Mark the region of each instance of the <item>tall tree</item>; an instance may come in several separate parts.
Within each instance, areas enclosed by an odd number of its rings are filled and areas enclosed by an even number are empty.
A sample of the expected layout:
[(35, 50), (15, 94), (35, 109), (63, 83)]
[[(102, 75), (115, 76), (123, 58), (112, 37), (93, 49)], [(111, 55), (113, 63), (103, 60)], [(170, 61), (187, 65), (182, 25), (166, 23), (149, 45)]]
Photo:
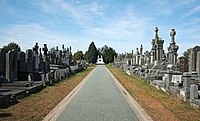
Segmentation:
[(186, 51), (184, 51), (183, 55), (187, 58), (189, 59), (190, 51), (191, 53), (191, 48), (187, 49)]
[(19, 45), (13, 42), (9, 43), (8, 45), (4, 46), (3, 45), (3, 49), (7, 50), (5, 51), (7, 52), (11, 50), (16, 50), (17, 52), (21, 51), (21, 49)]
[(82, 51), (76, 51), (78, 52), (74, 53), (73, 58), (75, 60), (83, 60), (84, 59), (84, 55)]
[(113, 48), (109, 47), (106, 45), (104, 45), (101, 50), (102, 50), (102, 52), (104, 63), (109, 64), (107, 63), (112, 63), (114, 60), (114, 56), (117, 56), (117, 54)]
[(86, 56), (86, 60), (90, 63), (96, 64), (95, 63), (97, 62), (98, 52), (98, 51), (93, 41), (89, 46), (88, 51), (86, 51), (85, 56)]

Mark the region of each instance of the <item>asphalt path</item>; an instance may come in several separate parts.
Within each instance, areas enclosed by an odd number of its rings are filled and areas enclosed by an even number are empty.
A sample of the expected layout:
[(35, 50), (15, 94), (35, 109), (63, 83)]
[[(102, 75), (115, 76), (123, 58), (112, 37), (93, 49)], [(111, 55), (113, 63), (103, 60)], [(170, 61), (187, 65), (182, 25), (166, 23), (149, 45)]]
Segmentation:
[(98, 65), (95, 70), (92, 74), (86, 81), (82, 87), (69, 104), (64, 110), (58, 118), (57, 121), (136, 121), (138, 120), (136, 116), (119, 90), (114, 82), (114, 81), (110, 74), (104, 65)]

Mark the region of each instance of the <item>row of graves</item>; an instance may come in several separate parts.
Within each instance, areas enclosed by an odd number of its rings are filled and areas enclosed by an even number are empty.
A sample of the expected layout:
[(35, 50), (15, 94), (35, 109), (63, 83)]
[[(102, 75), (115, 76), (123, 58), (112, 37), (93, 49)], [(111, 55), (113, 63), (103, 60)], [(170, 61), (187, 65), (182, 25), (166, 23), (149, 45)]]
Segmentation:
[(37, 42), (34, 47), (31, 49), (27, 49), (26, 52), (21, 52), (23, 51), (18, 52), (14, 50), (7, 52), (3, 49), (1, 47), (0, 52), (0, 107), (6, 107), (13, 103), (17, 101), (17, 99), (24, 97), (30, 94), (35, 93), (41, 90), (46, 86), (61, 80), (70, 76), (86, 68), (83, 60), (74, 61), (72, 60), (71, 47), (70, 48), (65, 48), (63, 44), (62, 49), (63, 50), (58, 50), (58, 45), (54, 51), (49, 51), (46, 44), (41, 48), (40, 49)]
[(171, 41), (170, 43), (167, 54), (163, 49), (164, 40), (158, 36), (158, 27), (155, 27), (155, 38), (153, 38), (151, 43), (152, 45), (151, 50), (143, 53), (143, 46), (141, 45), (140, 49), (137, 48), (135, 54), (132, 50), (132, 57), (128, 59), (127, 55), (122, 59), (118, 57), (115, 57), (113, 65), (121, 69), (130, 75), (136, 75), (147, 81), (151, 84), (164, 91), (170, 94), (172, 94), (184, 100), (184, 101), (189, 100), (193, 106), (200, 107), (200, 46), (196, 46), (190, 50), (189, 58), (183, 56), (178, 58), (177, 52), (180, 47), (176, 45), (175, 38), (176, 32), (173, 28), (170, 33)]

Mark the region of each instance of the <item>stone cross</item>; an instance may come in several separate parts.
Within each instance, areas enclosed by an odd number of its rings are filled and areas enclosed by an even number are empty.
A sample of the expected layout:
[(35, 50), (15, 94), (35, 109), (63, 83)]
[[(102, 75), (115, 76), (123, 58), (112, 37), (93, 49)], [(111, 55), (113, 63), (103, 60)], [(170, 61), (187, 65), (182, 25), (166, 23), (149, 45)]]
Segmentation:
[(34, 70), (36, 70), (36, 72), (39, 68), (39, 53), (38, 49), (39, 49), (38, 43), (37, 42), (33, 49), (34, 53), (34, 62), (35, 60), (34, 65), (35, 65)]
[(59, 50), (57, 45), (56, 50), (56, 64), (58, 64), (59, 60), (58, 62), (59, 58)]
[(34, 49), (35, 47), (35, 51), (38, 55), (38, 51), (39, 47), (37, 42), (35, 46)]
[(48, 51), (47, 44), (44, 44), (44, 46), (42, 50), (44, 51), (43, 56), (44, 54), (44, 60), (48, 59), (47, 58), (47, 53)]
[(42, 51), (41, 47), (39, 50), (39, 59), (40, 61), (39, 66), (39, 70), (42, 70), (43, 66), (43, 61), (42, 54), (41, 50)]
[(143, 46), (141, 44), (140, 51), (140, 55), (143, 55)]
[(170, 32), (171, 39), (171, 43), (175, 43), (175, 37), (176, 33), (175, 29), (171, 29), (173, 30)]

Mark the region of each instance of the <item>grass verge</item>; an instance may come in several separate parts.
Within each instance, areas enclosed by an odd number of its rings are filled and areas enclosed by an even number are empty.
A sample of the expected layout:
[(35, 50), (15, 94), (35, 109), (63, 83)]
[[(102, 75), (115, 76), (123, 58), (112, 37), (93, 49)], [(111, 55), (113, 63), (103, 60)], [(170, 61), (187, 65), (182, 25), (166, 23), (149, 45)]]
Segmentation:
[(43, 119), (59, 102), (77, 86), (95, 67), (96, 66), (91, 66), (93, 67), (88, 67), (87, 69), (72, 76), (68, 79), (66, 79), (54, 84), (53, 86), (48, 86), (41, 91), (35, 94), (33, 94), (18, 101), (20, 102), (6, 109), (0, 109), (0, 120), (8, 121), (6, 120), (13, 121), (39, 121)]
[(166, 93), (161, 90), (159, 90), (153, 86), (148, 84), (146, 81), (141, 79), (141, 78), (133, 76), (130, 76), (124, 72), (119, 69), (106, 65), (108, 66), (106, 66), (117, 79), (137, 101), (152, 118), (153, 120), (158, 121), (200, 121), (200, 110), (194, 108), (190, 106), (189, 102), (186, 102), (182, 101), (175, 97)]

